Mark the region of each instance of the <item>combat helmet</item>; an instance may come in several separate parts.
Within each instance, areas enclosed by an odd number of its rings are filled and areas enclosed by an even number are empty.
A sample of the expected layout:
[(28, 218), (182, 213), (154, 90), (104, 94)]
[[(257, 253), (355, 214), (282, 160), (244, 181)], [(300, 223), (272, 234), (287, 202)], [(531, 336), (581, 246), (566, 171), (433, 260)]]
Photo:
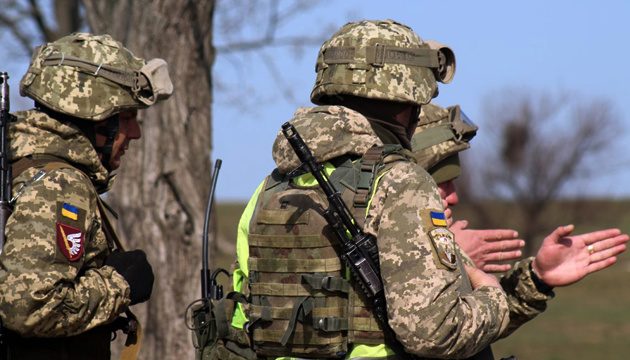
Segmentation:
[(28, 69), (20, 83), (20, 94), (27, 97), (52, 110), (73, 117), (93, 121), (104, 120), (122, 111), (145, 108), (160, 100), (170, 97), (174, 88), (169, 77), (166, 61), (159, 59), (153, 59), (147, 62), (143, 59), (136, 57), (119, 42), (115, 40), (109, 35), (96, 35), (85, 33), (74, 33), (56, 41), (37, 47), (34, 52)]
[(458, 177), (462, 173), (459, 164), (459, 152), (470, 148), (470, 141), (476, 134), (478, 128), (461, 110), (459, 105), (443, 108), (432, 102), (422, 107), (419, 122), (411, 141), (412, 149), (419, 165), (429, 172), (438, 184)]
[(437, 80), (446, 83), (452, 79), (455, 68), (455, 60), (453, 52), (449, 48), (437, 43), (430, 44), (424, 41), (408, 26), (392, 20), (364, 20), (346, 24), (321, 46), (316, 63), (317, 76), (310, 100), (315, 104), (322, 105), (330, 104), (330, 97), (350, 95), (366, 98), (406, 103), (419, 106), (427, 103), (438, 94)]

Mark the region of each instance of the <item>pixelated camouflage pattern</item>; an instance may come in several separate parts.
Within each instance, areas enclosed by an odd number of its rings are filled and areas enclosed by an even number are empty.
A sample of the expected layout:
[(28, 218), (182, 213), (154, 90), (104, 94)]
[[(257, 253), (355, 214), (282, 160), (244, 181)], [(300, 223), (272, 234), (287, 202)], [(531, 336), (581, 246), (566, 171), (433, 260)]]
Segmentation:
[(108, 65), (126, 71), (139, 71), (145, 64), (145, 60), (135, 56), (120, 43), (108, 35), (95, 35), (84, 33), (75, 33), (58, 40), (38, 47), (33, 54), (27, 73), (23, 77), (20, 83), (20, 94), (31, 98), (58, 112), (80, 118), (95, 121), (103, 120), (123, 110), (143, 108), (147, 106), (139, 101), (132, 90), (80, 68), (61, 63), (57, 65), (44, 65), (43, 62), (51, 55), (61, 53), (74, 56), (98, 64)]
[(420, 121), (411, 140), (412, 148), (418, 162), (424, 169), (429, 170), (445, 159), (453, 155), (470, 148), (470, 142), (458, 138), (457, 134), (453, 132), (452, 137), (444, 141), (438, 141), (442, 139), (431, 139), (429, 143), (425, 142), (421, 143), (419, 139), (419, 134), (428, 130), (433, 129), (439, 126), (448, 127), (451, 122), (449, 114), (449, 108), (443, 108), (433, 102), (421, 107)]
[(71, 163), (82, 166), (89, 175), (92, 182), (97, 189), (111, 186), (108, 172), (102, 164), (92, 144), (79, 128), (69, 123), (62, 123), (37, 110), (15, 112), (18, 121), (10, 124), (8, 136), (12, 144), (8, 150), (9, 161), (14, 162), (26, 156), (37, 154), (45, 154), (57, 156)]
[[(366, 47), (379, 43), (384, 45), (417, 49), (429, 49), (429, 45), (422, 40), (412, 29), (405, 25), (391, 20), (364, 20), (359, 22), (347, 23), (322, 45), (317, 58), (317, 78), (311, 94), (311, 101), (315, 104), (326, 105), (326, 96), (351, 95), (367, 98), (392, 101), (417, 105), (426, 104), (437, 95), (437, 83), (432, 69), (425, 67), (386, 63), (381, 67), (374, 67), (366, 61)], [(324, 64), (324, 52), (331, 47), (355, 47), (355, 61), (348, 64)]]
[(534, 258), (530, 257), (522, 260), (516, 263), (511, 270), (506, 273), (500, 280), (501, 285), (507, 294), (510, 312), (510, 317), (511, 321), (509, 325), (501, 335), (502, 338), (507, 336), (514, 332), (519, 326), (527, 322), (546, 310), (547, 306), (547, 301), (551, 300), (555, 295), (553, 291), (546, 293), (542, 293), (538, 291), (532, 277), (530, 266)]
[[(366, 117), (351, 109), (339, 106), (300, 107), (290, 121), (307, 144), (318, 162), (324, 162), (345, 154), (361, 156), (372, 146), (382, 146), (382, 142), (374, 132)], [(272, 148), (272, 155), (280, 173), (287, 173), (300, 165), (299, 159), (280, 130)]]
[[(382, 276), (385, 287), (389, 322), (407, 351), (416, 355), (434, 358), (465, 358), (474, 355), (498, 338), (509, 322), (508, 303), (505, 293), (498, 288), (484, 287), (465, 295), (460, 291), (462, 276), (459, 268), (449, 269), (442, 265), (434, 252), (425, 223), (431, 221), (422, 218), (422, 209), (442, 209), (442, 203), (435, 182), (425, 170), (412, 162), (400, 162), (381, 178), (367, 213), (364, 230), (376, 236), (378, 240)], [(292, 122), (318, 160), (334, 158), (329, 154), (344, 149), (350, 152), (359, 152), (372, 146), (376, 136), (370, 128), (361, 126), (355, 135), (351, 126), (345, 125), (345, 121), (336, 121), (329, 109), (338, 107), (322, 107), (315, 111), (299, 110)], [(274, 159), (278, 165), (282, 164), (289, 170), (298, 164), (288, 145), (280, 146), (283, 135), (279, 134), (274, 147)], [(335, 109), (335, 114), (344, 114), (351, 110)], [(350, 147), (345, 141), (355, 141)], [(322, 134), (323, 139), (318, 139), (317, 134)]]
[(401, 163), (382, 178), (373, 198), (366, 220), (365, 230), (377, 236), (380, 256), (382, 278), (385, 286), (389, 322), (407, 351), (416, 355), (433, 358), (467, 358), (477, 353), (494, 341), (508, 324), (508, 306), (505, 294), (499, 288), (483, 287), (468, 294), (461, 293), (462, 269), (449, 270), (437, 260), (421, 215), (421, 209), (441, 209), (441, 201), (432, 178), (421, 167), (408, 163)]
[[(27, 155), (47, 153), (82, 167), (86, 174), (74, 168), (63, 168), (52, 170), (42, 178), (26, 187), (17, 201), (13, 212), (6, 225), (7, 242), (0, 257), (0, 313), (4, 326), (25, 337), (65, 337), (80, 334), (110, 322), (117, 318), (129, 306), (129, 286), (122, 276), (103, 263), (110, 249), (102, 229), (94, 185), (101, 186), (107, 183), (107, 174), (90, 143), (76, 127), (62, 124), (37, 111), (17, 112), (18, 122), (10, 126), (10, 158), (16, 160)], [(78, 260), (70, 261), (58, 247), (56, 239), (56, 227), (59, 222), (83, 231), (84, 249), (83, 254)], [(31, 179), (39, 169), (31, 167), (21, 174), (13, 181), (13, 195), (17, 194), (21, 184)], [(61, 215), (60, 207), (65, 202), (79, 209), (76, 221)], [(106, 341), (110, 335), (105, 331)]]

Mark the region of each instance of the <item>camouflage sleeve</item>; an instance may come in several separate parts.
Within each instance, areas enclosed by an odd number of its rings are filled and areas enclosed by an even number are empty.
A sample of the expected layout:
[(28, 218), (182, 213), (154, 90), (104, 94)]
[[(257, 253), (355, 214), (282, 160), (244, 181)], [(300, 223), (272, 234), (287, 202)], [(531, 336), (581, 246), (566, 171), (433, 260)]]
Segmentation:
[(466, 358), (476, 354), (497, 338), (508, 322), (508, 306), (506, 296), (501, 289), (493, 287), (483, 287), (469, 293), (460, 292), (462, 276), (455, 260), (454, 240), (444, 221), (442, 205), (435, 183), (423, 169), (411, 163), (404, 163), (396, 166), (381, 179), (374, 196), (366, 220), (366, 230), (377, 237), (380, 256), (381, 268), (385, 290), (389, 322), (406, 351), (419, 356), (433, 358)]
[(533, 260), (533, 257), (519, 261), (500, 281), (502, 286), (508, 297), (510, 322), (507, 328), (502, 332), (501, 337), (505, 337), (509, 335), (522, 325), (546, 310), (547, 302), (555, 296), (553, 290), (547, 289), (541, 290), (533, 280), (530, 265)]
[[(6, 327), (24, 336), (47, 337), (71, 336), (112, 321), (129, 306), (129, 286), (121, 275), (108, 266), (101, 266), (109, 249), (100, 225), (95, 194), (88, 179), (76, 170), (63, 168), (52, 171), (26, 188), (18, 200), (6, 227), (7, 243), (0, 257), (0, 282), (2, 289), (0, 296), (0, 313)], [(16, 180), (30, 179), (37, 169), (29, 169)]]

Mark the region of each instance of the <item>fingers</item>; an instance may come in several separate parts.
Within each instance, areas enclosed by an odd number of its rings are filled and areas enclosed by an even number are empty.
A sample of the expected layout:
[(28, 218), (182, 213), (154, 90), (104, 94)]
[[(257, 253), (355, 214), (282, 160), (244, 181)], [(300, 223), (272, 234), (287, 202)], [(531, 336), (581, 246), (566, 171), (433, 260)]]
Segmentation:
[(498, 280), (495, 276), (487, 274), (481, 270), (465, 265), (465, 269), (468, 275), (472, 286), (474, 290), (483, 286), (489, 286), (500, 287)]
[(588, 274), (590, 274), (599, 271), (608, 267), (614, 264), (617, 260), (617, 258), (613, 256), (597, 262), (593, 262), (591, 263), (587, 266), (587, 270)]
[[(507, 240), (514, 239), (518, 236), (518, 232), (512, 230), (496, 229), (491, 230), (485, 230), (483, 235), (485, 240), (492, 241), (501, 241), (503, 244), (503, 240)], [(516, 240), (523, 242), (520, 247), (524, 246), (524, 241), (519, 239)]]
[(586, 245), (590, 245), (611, 238), (621, 235), (621, 230), (614, 228), (613, 229), (609, 229), (597, 231), (576, 236), (582, 238), (582, 239)]
[(511, 265), (509, 264), (491, 264), (489, 263), (482, 266), (482, 270), (487, 273), (502, 273), (507, 271), (511, 269)]
[(550, 235), (548, 235), (546, 239), (549, 239), (555, 241), (553, 242), (557, 242), (564, 237), (568, 236), (574, 229), (574, 225), (570, 224), (572, 225), (560, 226), (553, 231)]
[(519, 250), (514, 250), (516, 251), (503, 251), (493, 252), (486, 254), (485, 259), (490, 262), (494, 262), (509, 261), (517, 259), (521, 257), (523, 253)]
[(450, 227), (451, 232), (452, 231), (455, 230), (455, 231), (459, 230), (463, 230), (467, 228), (468, 224), (469, 223), (465, 220), (457, 220), (459, 221), (455, 221)]
[(594, 263), (602, 261), (608, 258), (613, 257), (618, 254), (626, 250), (626, 246), (625, 244), (628, 240), (628, 236), (624, 234), (625, 235), (620, 235), (604, 240), (599, 241), (589, 246), (592, 247), (592, 253), (590, 250), (589, 259), (590, 263)]

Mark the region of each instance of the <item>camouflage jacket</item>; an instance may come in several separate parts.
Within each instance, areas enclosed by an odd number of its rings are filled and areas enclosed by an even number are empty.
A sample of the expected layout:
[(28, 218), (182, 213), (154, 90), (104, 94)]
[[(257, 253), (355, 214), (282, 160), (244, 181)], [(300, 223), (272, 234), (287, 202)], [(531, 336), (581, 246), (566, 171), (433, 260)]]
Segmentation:
[[(469, 293), (462, 291), (462, 269), (444, 250), (444, 245), (456, 247), (454, 253), (461, 252), (450, 235), (450, 244), (444, 244), (444, 236), (449, 240), (445, 227), (435, 226), (434, 216), (443, 213), (442, 203), (435, 182), (421, 166), (411, 162), (400, 162), (380, 179), (366, 216), (364, 230), (377, 237), (382, 277), (385, 288), (389, 323), (408, 353), (431, 358), (466, 358), (476, 354), (492, 342), (509, 333), (544, 310), (546, 301), (552, 296), (539, 293), (532, 281), (528, 266), (530, 259), (519, 264), (501, 281), (505, 291), (494, 287), (483, 287)], [(324, 106), (313, 108), (300, 108), (291, 121), (310, 148), (318, 161), (324, 162), (345, 154), (362, 155), (370, 147), (382, 144), (365, 118), (352, 110), (336, 106)], [(299, 161), (280, 132), (273, 147), (273, 156), (280, 172), (290, 171), (299, 165)]]
[[(0, 314), (3, 320), (3, 325), (24, 337), (65, 337), (80, 334), (116, 319), (129, 305), (129, 284), (111, 267), (102, 265), (110, 249), (101, 227), (101, 216), (98, 209), (95, 188), (107, 189), (109, 185), (108, 171), (101, 164), (96, 152), (89, 141), (77, 127), (59, 122), (36, 110), (16, 113), (19, 122), (10, 125), (10, 162), (29, 156), (53, 155), (78, 168), (63, 168), (52, 170), (43, 177), (24, 188), (15, 204), (14, 210), (6, 225), (7, 242), (0, 257)], [(13, 180), (13, 196), (18, 193), (22, 184), (32, 179), (39, 169), (29, 168)]]

